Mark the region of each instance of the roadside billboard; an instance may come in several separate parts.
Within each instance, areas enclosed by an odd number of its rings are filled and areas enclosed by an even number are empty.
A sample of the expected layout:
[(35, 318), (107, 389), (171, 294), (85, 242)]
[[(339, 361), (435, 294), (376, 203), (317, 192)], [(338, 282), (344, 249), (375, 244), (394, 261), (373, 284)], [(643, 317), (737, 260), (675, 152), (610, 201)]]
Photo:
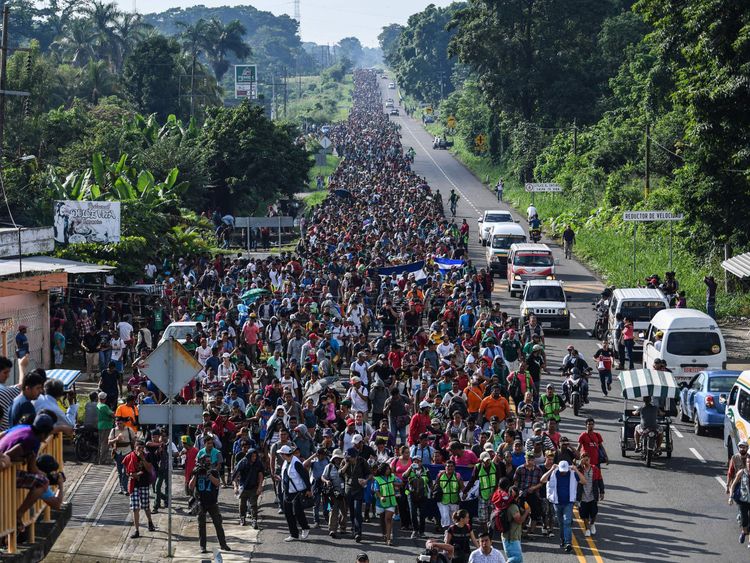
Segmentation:
[(64, 244), (75, 243), (103, 243), (120, 242), (121, 202), (99, 201), (65, 201), (55, 201), (54, 208), (54, 237), (56, 242)]

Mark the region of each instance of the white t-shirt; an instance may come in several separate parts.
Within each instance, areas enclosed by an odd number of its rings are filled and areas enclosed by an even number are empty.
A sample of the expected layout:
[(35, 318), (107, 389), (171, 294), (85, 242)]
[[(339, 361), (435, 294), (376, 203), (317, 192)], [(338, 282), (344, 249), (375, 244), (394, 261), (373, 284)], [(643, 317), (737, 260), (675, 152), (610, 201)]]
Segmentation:
[(207, 345), (205, 348), (200, 346), (196, 349), (197, 359), (201, 366), (205, 367), (207, 359), (211, 357), (212, 353), (212, 349)]
[(442, 358), (446, 357), (454, 352), (455, 348), (453, 344), (449, 342), (448, 344), (442, 343), (437, 346), (436, 350), (439, 356)]
[(469, 559), (469, 563), (505, 563), (506, 560), (502, 553), (497, 549), (493, 547), (491, 550), (490, 554), (486, 555), (482, 552), (481, 548), (473, 551), (470, 555)]
[(150, 278), (154, 278), (157, 269), (155, 265), (151, 263), (150, 263), (145, 266), (144, 271), (147, 277)]
[[(368, 391), (364, 386), (360, 386), (358, 394), (354, 387), (352, 387), (348, 390), (346, 397), (350, 399), (352, 403), (352, 411), (359, 411), (364, 413), (368, 413), (368, 403), (366, 399), (368, 397)], [(360, 392), (365, 398), (365, 399), (360, 397)]]
[(120, 338), (111, 338), (110, 342), (111, 352), (111, 361), (118, 361), (122, 359), (124, 344), (123, 340)]
[(132, 325), (125, 321), (121, 321), (117, 327), (119, 331), (120, 337), (124, 342), (130, 340), (134, 329)]

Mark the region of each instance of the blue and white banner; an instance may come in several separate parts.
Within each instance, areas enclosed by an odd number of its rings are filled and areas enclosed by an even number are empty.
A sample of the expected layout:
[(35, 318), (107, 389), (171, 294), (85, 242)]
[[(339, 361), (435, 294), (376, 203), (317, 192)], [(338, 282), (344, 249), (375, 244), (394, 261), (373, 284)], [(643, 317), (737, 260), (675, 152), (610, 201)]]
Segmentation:
[(464, 261), (459, 259), (435, 258), (434, 261), (438, 267), (442, 275), (447, 275), (450, 271), (459, 269), (463, 267)]
[(398, 277), (405, 275), (414, 274), (415, 280), (420, 281), (426, 279), (426, 275), (424, 271), (424, 261), (419, 261), (413, 263), (396, 266), (378, 268), (378, 274), (382, 277), (389, 277), (395, 273)]

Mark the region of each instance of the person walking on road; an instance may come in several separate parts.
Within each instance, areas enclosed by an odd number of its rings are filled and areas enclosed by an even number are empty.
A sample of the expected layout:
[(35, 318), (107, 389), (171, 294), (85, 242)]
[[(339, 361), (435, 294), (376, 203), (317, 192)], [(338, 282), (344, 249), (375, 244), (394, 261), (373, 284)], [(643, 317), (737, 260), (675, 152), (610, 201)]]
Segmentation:
[(575, 242), (575, 233), (572, 228), (570, 224), (568, 224), (562, 234), (564, 253), (566, 259), (572, 259), (572, 249)]
[(502, 202), (503, 192), (504, 186), (502, 177), (498, 179), (496, 186), (496, 190), (498, 202)]
[(624, 317), (623, 321), (622, 338), (625, 349), (627, 353), (628, 365), (628, 370), (635, 370), (634, 357), (634, 340), (635, 336), (634, 331), (634, 326), (632, 320), (628, 317)]
[(345, 480), (345, 491), (350, 520), (355, 542), (361, 542), (362, 532), (364, 493), (369, 478), (371, 477), (369, 465), (365, 459), (359, 456), (359, 451), (353, 447), (347, 450), (345, 461), (338, 472)]
[(290, 534), (284, 541), (289, 542), (299, 539), (306, 539), (309, 534), (309, 527), (302, 504), (302, 496), (312, 496), (312, 490), (308, 471), (304, 468), (303, 463), (295, 456), (292, 446), (286, 445), (280, 448), (278, 452), (284, 461), (279, 479), (281, 478), (284, 510)]
[(153, 524), (150, 507), (150, 487), (152, 480), (153, 465), (146, 460), (145, 445), (145, 440), (138, 440), (134, 451), (124, 457), (123, 464), (129, 477), (128, 490), (130, 497), (130, 508), (133, 513), (133, 522), (135, 529), (134, 533), (130, 536), (132, 540), (139, 537), (140, 510), (144, 510), (148, 521), (148, 530), (153, 532), (157, 529)]
[(569, 554), (572, 550), (572, 530), (573, 508), (576, 497), (578, 484), (586, 486), (586, 479), (575, 466), (565, 461), (561, 461), (543, 475), (541, 483), (547, 483), (547, 498), (555, 507), (557, 517), (560, 527), (560, 546)]
[(578, 487), (577, 501), (579, 502), (579, 513), (585, 527), (584, 537), (589, 537), (596, 534), (596, 518), (598, 514), (598, 502), (604, 499), (604, 485), (601, 472), (599, 468), (591, 465), (588, 454), (583, 454), (580, 459), (580, 471), (585, 479), (585, 483)]
[(239, 486), (239, 518), (241, 527), (246, 525), (247, 507), (249, 502), (251, 510), (251, 524), (254, 529), (258, 529), (258, 502), (262, 492), (264, 476), (264, 467), (260, 460), (256, 449), (250, 447), (250, 442), (246, 440), (240, 446), (245, 455), (237, 464), (234, 469), (231, 478), (232, 482), (237, 481)]
[(734, 501), (738, 504), (740, 513), (741, 532), (739, 538), (739, 543), (744, 543), (747, 536), (750, 532), (750, 456), (746, 459), (745, 466), (736, 476), (730, 487), (730, 497), (727, 502), (731, 505)]
[(222, 549), (231, 552), (231, 548), (227, 545), (218, 500), (221, 483), (218, 470), (211, 468), (210, 456), (204, 456), (198, 460), (189, 483), (189, 489), (195, 492), (199, 505), (198, 519), (199, 533), (199, 540), (201, 548), (201, 553), (207, 553), (206, 515), (210, 514), (216, 533), (217, 538)]

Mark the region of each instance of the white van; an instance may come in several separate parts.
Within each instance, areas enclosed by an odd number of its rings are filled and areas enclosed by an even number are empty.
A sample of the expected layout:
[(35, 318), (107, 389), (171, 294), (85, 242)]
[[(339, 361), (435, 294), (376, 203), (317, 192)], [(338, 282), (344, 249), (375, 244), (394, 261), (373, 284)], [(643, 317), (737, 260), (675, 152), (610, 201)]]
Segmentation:
[(627, 317), (632, 321), (636, 335), (634, 349), (640, 353), (642, 349), (643, 341), (636, 336), (640, 333), (647, 331), (650, 322), (657, 313), (670, 307), (668, 301), (660, 290), (645, 288), (625, 288), (614, 290), (610, 301), (608, 320), (608, 333), (613, 349), (617, 349), (615, 336), (617, 323), (616, 318), (617, 313), (621, 313), (623, 317)]
[(514, 222), (508, 222), (494, 225), (491, 232), (487, 238), (488, 244), (486, 254), (488, 267), (492, 273), (497, 273), (503, 276), (507, 274), (507, 259), (510, 247), (514, 244), (527, 242), (527, 236), (522, 226)]
[[(723, 336), (715, 320), (701, 311), (693, 309), (666, 309), (657, 313), (650, 322), (643, 346), (643, 368), (652, 368), (655, 359), (663, 359), (673, 374), (676, 381), (689, 381), (698, 371), (726, 369), (727, 354)], [(662, 342), (658, 350), (655, 345), (655, 334), (659, 331), (663, 332)]]
[(727, 460), (737, 453), (737, 443), (750, 439), (750, 369), (741, 373), (733, 386), (725, 403), (724, 436), (724, 444), (727, 450)]
[(508, 288), (511, 298), (515, 293), (522, 294), (527, 281), (532, 279), (555, 280), (555, 261), (551, 250), (546, 244), (530, 243), (517, 243), (511, 245), (508, 255), (507, 266), (507, 278)]

